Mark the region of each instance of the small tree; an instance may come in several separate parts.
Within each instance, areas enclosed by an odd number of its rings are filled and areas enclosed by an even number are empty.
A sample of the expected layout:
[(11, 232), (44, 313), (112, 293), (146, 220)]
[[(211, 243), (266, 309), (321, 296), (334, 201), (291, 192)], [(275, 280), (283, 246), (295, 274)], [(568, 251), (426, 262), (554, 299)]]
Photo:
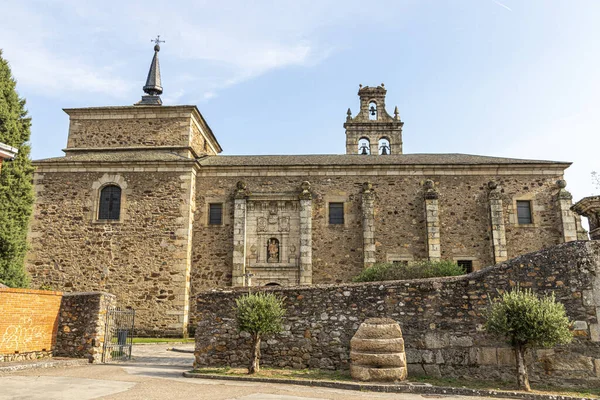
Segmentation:
[(517, 381), (520, 389), (531, 391), (525, 358), (526, 351), (530, 348), (537, 347), (553, 347), (559, 344), (566, 344), (571, 342), (573, 336), (570, 329), (571, 324), (566, 314), (564, 304), (556, 302), (554, 295), (539, 297), (530, 290), (521, 290), (517, 288), (503, 294), (493, 302), (488, 310), (486, 328), (489, 332), (499, 335), (504, 336), (513, 347), (516, 355), (517, 373)]
[(279, 298), (273, 294), (269, 293), (250, 293), (236, 299), (236, 316), (239, 332), (245, 331), (252, 335), (253, 343), (253, 352), (251, 364), (249, 368), (249, 374), (253, 374), (259, 371), (260, 345), (262, 335), (277, 333), (282, 330), (282, 319), (285, 313), (285, 309), (283, 305), (283, 299)]

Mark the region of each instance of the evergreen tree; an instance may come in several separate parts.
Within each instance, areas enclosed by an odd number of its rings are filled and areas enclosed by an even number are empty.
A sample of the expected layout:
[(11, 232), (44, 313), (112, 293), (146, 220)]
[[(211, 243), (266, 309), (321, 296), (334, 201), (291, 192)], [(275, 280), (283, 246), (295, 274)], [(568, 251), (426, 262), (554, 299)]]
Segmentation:
[(27, 115), (25, 107), (25, 100), (18, 97), (16, 90), (16, 83), (12, 76), (8, 62), (3, 57), (0, 49), (0, 142), (16, 148), (19, 152), (13, 161), (3, 163), (0, 175), (0, 282), (11, 287), (27, 287), (29, 280), (24, 267), (24, 261), (27, 250), (27, 235), (30, 218), (32, 212), (33, 196), (32, 182), (33, 168), (31, 164), (29, 139), (31, 122)]

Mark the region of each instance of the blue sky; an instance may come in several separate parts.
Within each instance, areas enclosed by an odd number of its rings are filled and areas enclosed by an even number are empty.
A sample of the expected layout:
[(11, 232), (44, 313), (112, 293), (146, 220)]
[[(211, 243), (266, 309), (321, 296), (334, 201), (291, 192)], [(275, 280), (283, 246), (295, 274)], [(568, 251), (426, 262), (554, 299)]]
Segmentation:
[(4, 0), (0, 44), (18, 82), (19, 94), (26, 98), (32, 121), (33, 158), (60, 156), (67, 140), (68, 119), (62, 108), (111, 105), (129, 105), (139, 100), (152, 54), (151, 38), (159, 34), (165, 40), (160, 55), (165, 104), (197, 104), (227, 154), (282, 154), (343, 153), (345, 141), (343, 125), (347, 108), (358, 110), (357, 84), (373, 86), (384, 82), (388, 90), (387, 103), (389, 113), (397, 104), (404, 125), (404, 149), (406, 153), (465, 153), (526, 158), (574, 161), (565, 178), (576, 200), (594, 192), (589, 172), (600, 169), (598, 158), (600, 115), (600, 53), (597, 46), (600, 35), (600, 1), (506, 0), (285, 1), (86, 1), (78, 0), (50, 1)]

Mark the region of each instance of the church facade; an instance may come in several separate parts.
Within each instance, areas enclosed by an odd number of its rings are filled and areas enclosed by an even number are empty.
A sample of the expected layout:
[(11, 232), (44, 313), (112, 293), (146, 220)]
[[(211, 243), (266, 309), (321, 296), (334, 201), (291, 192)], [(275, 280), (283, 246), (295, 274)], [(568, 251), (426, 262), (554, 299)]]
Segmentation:
[(121, 305), (136, 308), (138, 334), (182, 336), (195, 318), (190, 299), (201, 290), (228, 286), (302, 285), (347, 282), (368, 266), (378, 262), (409, 263), (418, 260), (454, 259), (471, 272), (525, 253), (584, 237), (578, 216), (571, 211), (571, 199), (562, 176), (571, 163), (455, 154), (405, 154), (402, 143), (403, 127), (397, 108), (391, 116), (386, 110), (384, 86), (359, 88), (359, 113), (348, 111), (345, 123), (346, 155), (222, 156), (220, 144), (196, 106), (162, 106), (157, 46), (142, 101), (132, 106), (65, 109), (70, 118), (69, 135), (64, 157), (34, 161), (36, 202), (30, 231), (31, 249), (27, 262), (33, 283), (67, 291), (105, 290), (116, 295)]

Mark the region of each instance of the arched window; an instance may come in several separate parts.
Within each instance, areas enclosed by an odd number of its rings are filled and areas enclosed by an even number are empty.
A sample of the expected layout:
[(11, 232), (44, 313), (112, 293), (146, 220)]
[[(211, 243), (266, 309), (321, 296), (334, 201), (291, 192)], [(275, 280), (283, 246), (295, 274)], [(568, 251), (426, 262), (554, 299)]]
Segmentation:
[(379, 154), (382, 155), (387, 155), (391, 154), (391, 150), (389, 140), (384, 137), (379, 140), (378, 144)]
[(98, 216), (98, 220), (119, 220), (120, 216), (121, 194), (121, 187), (114, 185), (110, 185), (103, 187), (100, 193), (99, 209)]
[(279, 240), (275, 238), (272, 238), (268, 240), (267, 247), (267, 262), (277, 263), (280, 262), (280, 251)]
[(365, 138), (360, 138), (358, 144), (358, 154), (367, 155), (371, 154), (370, 151), (370, 143), (369, 139)]
[(377, 104), (373, 101), (372, 100), (369, 104), (369, 120), (377, 120)]

